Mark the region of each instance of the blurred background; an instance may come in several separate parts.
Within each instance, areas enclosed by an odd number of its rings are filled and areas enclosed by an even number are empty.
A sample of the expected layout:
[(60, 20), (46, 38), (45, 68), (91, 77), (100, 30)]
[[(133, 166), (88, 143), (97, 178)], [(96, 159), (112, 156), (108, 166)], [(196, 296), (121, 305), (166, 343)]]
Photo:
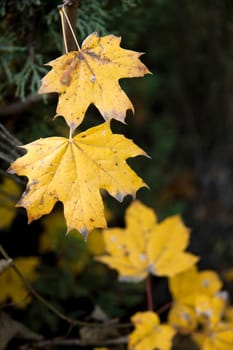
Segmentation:
[[(152, 74), (143, 78), (123, 79), (119, 82), (135, 106), (135, 114), (128, 112), (125, 125), (112, 121), (112, 129), (125, 135), (146, 151), (151, 158), (138, 157), (127, 161), (151, 189), (140, 189), (136, 197), (155, 210), (160, 219), (179, 213), (191, 231), (189, 251), (200, 256), (200, 267), (214, 269), (223, 277), (233, 266), (233, 91), (233, 0), (198, 0), (194, 1), (148, 0), (79, 0), (77, 22), (77, 33), (79, 44), (89, 34), (96, 31), (101, 35), (112, 34), (122, 37), (121, 47), (145, 53), (140, 57)], [(24, 208), (15, 208), (15, 204), (25, 189), (26, 179), (6, 174), (6, 168), (23, 152), (17, 146), (42, 137), (55, 136), (68, 136), (69, 132), (63, 118), (54, 119), (57, 101), (57, 94), (42, 96), (37, 94), (41, 79), (50, 68), (43, 65), (63, 53), (62, 31), (58, 10), (59, 1), (25, 0), (0, 0), (0, 155), (1, 166), (0, 203), (0, 242), (12, 258), (35, 256), (40, 259), (38, 276), (34, 283), (36, 289), (71, 317), (88, 317), (97, 304), (111, 317), (121, 317), (127, 319), (128, 315), (146, 303), (143, 285), (119, 284), (116, 280), (116, 274), (92, 259), (104, 250), (100, 231), (91, 233), (87, 249), (82, 237), (75, 233), (65, 237), (65, 226), (61, 205), (57, 204), (52, 214), (28, 225)], [(64, 324), (37, 301), (29, 302), (20, 309), (11, 305), (4, 307), (16, 318), (24, 317), (33, 330), (51, 336), (59, 334), (64, 330)], [(124, 226), (124, 212), (132, 199), (128, 196), (121, 204), (106, 194), (104, 199), (109, 226)], [(84, 121), (78, 132), (104, 121), (95, 106), (90, 106)], [(226, 283), (228, 290), (233, 293), (232, 280), (227, 279)], [(158, 305), (164, 302), (155, 291)], [(160, 280), (155, 279), (155, 284), (160, 289)], [(96, 283), (93, 287), (93, 277)]]

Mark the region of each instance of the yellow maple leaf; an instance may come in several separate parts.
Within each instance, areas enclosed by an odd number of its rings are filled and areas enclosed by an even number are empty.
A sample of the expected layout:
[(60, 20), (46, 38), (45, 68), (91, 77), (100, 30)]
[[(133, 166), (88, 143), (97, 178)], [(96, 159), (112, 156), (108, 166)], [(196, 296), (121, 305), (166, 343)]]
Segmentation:
[(181, 333), (185, 334), (189, 334), (194, 330), (196, 329), (197, 325), (197, 317), (194, 308), (178, 302), (176, 302), (172, 307), (169, 312), (168, 317), (168, 323), (177, 329)]
[(213, 296), (212, 296), (201, 294), (196, 295), (195, 302), (195, 311), (198, 317), (198, 323), (204, 327), (205, 326), (213, 328), (221, 321), (224, 314), (225, 309), (226, 305), (226, 297), (224, 293), (218, 293), (217, 295)]
[(99, 189), (104, 189), (121, 202), (128, 193), (135, 197), (137, 189), (146, 185), (127, 164), (126, 159), (140, 155), (146, 155), (144, 151), (137, 146), (130, 140), (119, 134), (112, 134), (109, 123), (105, 123), (78, 134), (72, 139), (67, 139), (63, 137), (51, 137), (37, 140), (23, 147), (28, 151), (25, 155), (17, 159), (11, 166), (9, 170), (23, 176), (27, 176), (29, 180), (26, 190), (17, 205), (24, 207), (27, 211), (29, 223), (34, 220), (51, 211), (58, 200), (64, 204), (64, 213), (68, 232), (74, 229), (85, 235), (94, 228), (106, 227), (103, 202)]
[(108, 35), (100, 38), (96, 33), (92, 33), (85, 39), (80, 50), (70, 52), (48, 63), (52, 68), (42, 80), (42, 84), (38, 93), (46, 93), (55, 92), (59, 94), (59, 100), (56, 111), (58, 115), (63, 115), (71, 130), (74, 130), (83, 120), (86, 111), (90, 104), (94, 104), (98, 109), (106, 121), (113, 119), (111, 118), (124, 122), (127, 109), (134, 110), (133, 105), (119, 85), (118, 80), (122, 78), (141, 77), (150, 72), (138, 58), (143, 54), (131, 50), (127, 50), (120, 47), (121, 38), (113, 35)]
[(226, 292), (220, 292), (213, 296), (208, 295), (199, 293), (195, 295), (195, 300), (194, 305), (188, 305), (179, 301), (175, 302), (169, 312), (168, 317), (169, 324), (177, 328), (180, 332), (185, 333), (190, 333), (198, 329), (199, 326), (204, 332), (209, 329), (213, 329), (223, 318), (226, 307)]
[(9, 227), (14, 219), (16, 214), (16, 210), (15, 205), (17, 201), (20, 196), (20, 186), (12, 179), (8, 177), (3, 177), (3, 181), (0, 185), (0, 204), (1, 202), (0, 211), (0, 229), (5, 229)]
[(183, 251), (187, 246), (189, 238), (189, 231), (184, 225), (179, 216), (171, 216), (158, 224), (154, 211), (136, 200), (127, 208), (126, 215), (126, 228), (110, 228), (103, 231), (107, 255), (100, 256), (96, 258), (98, 260), (117, 270), (120, 275), (120, 280), (133, 281), (138, 281), (143, 279), (150, 273), (160, 276), (171, 276), (190, 267), (192, 265), (197, 262), (198, 257)]
[(202, 333), (193, 334), (193, 338), (197, 343), (199, 346), (201, 350), (232, 350), (233, 348), (233, 323), (220, 322), (213, 328), (206, 330), (201, 334)]
[(168, 323), (177, 328), (181, 333), (191, 333), (199, 345), (202, 350), (219, 349), (229, 349), (219, 345), (219, 338), (218, 333), (221, 332), (220, 339), (222, 336), (222, 330), (225, 333), (227, 326), (226, 309), (228, 301), (228, 295), (225, 291), (221, 291), (222, 283), (219, 277), (215, 271), (208, 270), (198, 271), (196, 266), (194, 266), (189, 269), (173, 277), (169, 277), (169, 288), (174, 300), (172, 307), (169, 312), (168, 317)]
[(169, 278), (169, 288), (174, 300), (184, 304), (194, 306), (196, 301), (196, 295), (205, 294), (203, 295), (214, 296), (218, 292), (219, 292), (222, 286), (222, 283), (218, 275), (215, 271), (209, 270), (198, 271), (197, 267), (198, 266), (194, 265), (186, 270)]
[(170, 350), (172, 346), (172, 339), (175, 334), (175, 330), (169, 325), (161, 324), (158, 316), (155, 312), (148, 311), (144, 312), (138, 312), (130, 318), (136, 329), (129, 335), (128, 348), (130, 350), (151, 350), (155, 349), (162, 350)]
[[(22, 281), (13, 269), (9, 268), (3, 272), (0, 276), (0, 301), (5, 301), (9, 298), (10, 299), (17, 304), (18, 307), (25, 307), (29, 303), (31, 299), (29, 294)], [(18, 257), (14, 259), (14, 263), (19, 270), (25, 278), (29, 281), (33, 281), (37, 278), (36, 268), (39, 264), (39, 259), (36, 257)]]
[(227, 322), (225, 314), (227, 298), (227, 294), (225, 292), (221, 292), (214, 296), (212, 296), (201, 294), (196, 296), (195, 311), (197, 315), (199, 328), (201, 328), (202, 332), (193, 332), (193, 338), (199, 345), (202, 350), (228, 350), (233, 349), (233, 322)]

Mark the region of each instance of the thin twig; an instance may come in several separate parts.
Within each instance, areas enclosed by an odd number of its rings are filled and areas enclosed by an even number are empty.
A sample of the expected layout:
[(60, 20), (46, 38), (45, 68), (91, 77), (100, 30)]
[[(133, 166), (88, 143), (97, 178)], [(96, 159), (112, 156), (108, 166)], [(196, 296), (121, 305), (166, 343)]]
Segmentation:
[(21, 141), (20, 141), (5, 128), (1, 122), (0, 125), (0, 129), (2, 130), (1, 135), (4, 138), (8, 141), (8, 143), (12, 145), (13, 146), (18, 146), (22, 144)]
[[(0, 112), (0, 116), (11, 116), (23, 113), (25, 111), (29, 110), (34, 104), (39, 103), (45, 101), (45, 96), (43, 95), (34, 94), (29, 96), (24, 100), (19, 100), (14, 102), (10, 104), (5, 106), (1, 106)], [(46, 95), (46, 99), (52, 98), (53, 96), (53, 94), (51, 94), (47, 96)]]
[[(2, 143), (0, 140), (0, 148), (1, 150), (6, 152), (7, 154), (5, 155), (14, 156), (14, 158), (16, 158), (20, 155), (22, 154), (20, 153), (18, 153), (15, 148), (14, 148), (13, 148), (11, 144), (10, 146), (7, 142), (8, 141), (7, 138), (5, 143), (4, 140)], [(0, 133), (0, 139), (2, 135), (1, 134), (1, 130)], [(14, 145), (14, 147), (17, 147), (15, 145)]]
[(47, 346), (53, 345), (60, 346), (73, 346), (77, 345), (82, 347), (91, 346), (103, 346), (108, 345), (127, 344), (128, 342), (128, 336), (124, 336), (113, 339), (108, 339), (97, 342), (98, 341), (92, 341), (91, 338), (88, 342), (87, 340), (83, 341), (82, 339), (55, 339), (38, 341), (38, 342), (31, 344), (39, 348), (43, 349)]
[[(89, 325), (88, 323), (80, 321), (75, 320), (64, 315), (38, 293), (25, 278), (17, 267), (13, 262), (11, 266), (20, 278), (25, 286), (35, 298), (39, 300), (42, 303), (55, 314), (60, 318), (71, 324), (76, 325)], [(2, 246), (1, 244), (0, 247), (0, 251), (2, 255), (5, 259), (10, 259), (10, 258), (7, 253)]]
[[(62, 313), (55, 307), (51, 304), (32, 287), (32, 286), (25, 278), (17, 267), (13, 261), (11, 265), (11, 268), (15, 271), (22, 281), (25, 286), (30, 292), (33, 296), (43, 304), (51, 311), (55, 314), (60, 318), (62, 319), (73, 326), (80, 326), (97, 327), (102, 328), (106, 327), (106, 324), (102, 323), (91, 323), (83, 321), (76, 320), (69, 317), (68, 317)], [(112, 321), (112, 326), (119, 328), (127, 328), (133, 325), (129, 324), (131, 323), (120, 324), (113, 322)], [(11, 259), (1, 244), (0, 247), (0, 252), (5, 259)]]
[(7, 162), (8, 163), (10, 163), (14, 161), (14, 158), (12, 158), (8, 155), (7, 154), (0, 151), (0, 159), (1, 159)]
[(173, 305), (173, 301), (171, 301), (162, 306), (158, 309), (157, 308), (156, 313), (160, 315), (161, 314), (165, 311), (169, 309)]
[(26, 181), (20, 177), (17, 176), (13, 174), (11, 174), (5, 170), (0, 169), (0, 175), (6, 176), (10, 178), (14, 181), (20, 185), (24, 185), (25, 187)]

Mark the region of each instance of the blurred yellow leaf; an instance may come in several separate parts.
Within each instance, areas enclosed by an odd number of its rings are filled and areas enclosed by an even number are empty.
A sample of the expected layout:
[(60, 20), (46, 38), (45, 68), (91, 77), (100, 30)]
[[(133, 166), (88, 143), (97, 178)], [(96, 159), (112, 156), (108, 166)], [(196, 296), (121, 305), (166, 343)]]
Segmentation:
[(88, 237), (87, 244), (87, 248), (88, 252), (92, 255), (96, 255), (103, 254), (105, 250), (105, 246), (103, 236), (102, 230), (95, 230), (91, 231)]
[(139, 58), (142, 54), (131, 50), (127, 50), (120, 47), (121, 38), (113, 35), (108, 35), (100, 38), (96, 33), (92, 33), (84, 40), (81, 50), (70, 52), (48, 63), (52, 68), (42, 80), (42, 84), (38, 93), (46, 93), (55, 92), (59, 94), (59, 100), (56, 112), (64, 117), (69, 127), (73, 130), (82, 123), (85, 114), (90, 104), (94, 104), (98, 109), (106, 121), (114, 119), (124, 122), (127, 109), (134, 110), (130, 101), (119, 85), (118, 80), (122, 78), (142, 77), (146, 74), (150, 73), (146, 67)]
[(128, 194), (135, 196), (138, 189), (146, 185), (127, 164), (126, 159), (140, 155), (147, 155), (130, 140), (119, 134), (112, 134), (109, 123), (104, 123), (79, 134), (71, 139), (60, 137), (53, 137), (37, 140), (23, 147), (28, 151), (24, 156), (17, 159), (8, 170), (22, 176), (27, 176), (29, 180), (26, 191), (17, 205), (26, 208), (29, 223), (51, 212), (56, 202), (61, 201), (64, 206), (64, 213), (68, 232), (74, 229), (86, 236), (88, 232), (96, 228), (106, 227), (106, 220), (104, 214), (104, 206), (100, 190), (105, 189), (114, 197), (120, 201)]
[(172, 276), (188, 268), (197, 262), (198, 257), (184, 251), (188, 244), (189, 238), (189, 231), (184, 225), (179, 216), (172, 216), (159, 223), (157, 221), (156, 215), (153, 210), (136, 200), (131, 203), (126, 212), (126, 228), (112, 228), (103, 230), (105, 244), (107, 255), (103, 255), (96, 258), (98, 260), (117, 270), (121, 280), (131, 281), (137, 281), (142, 280), (150, 273), (159, 276)]
[(168, 315), (168, 323), (180, 331), (178, 332), (189, 334), (196, 328), (197, 324), (197, 317), (194, 308), (188, 306), (184, 304), (178, 302), (174, 304), (174, 305), (171, 309)]
[(204, 270), (199, 272), (198, 283), (199, 287), (198, 289), (199, 293), (203, 293), (211, 296), (212, 295), (216, 294), (217, 292), (221, 290), (223, 284), (218, 275), (215, 271), (211, 270)]
[(195, 299), (197, 294), (203, 294), (213, 296), (222, 288), (222, 283), (218, 275), (215, 271), (209, 270), (198, 271), (197, 266), (195, 265), (190, 268), (176, 275), (169, 278), (169, 288), (173, 296), (174, 300), (184, 303), (187, 305), (195, 305)]
[(21, 192), (20, 186), (12, 179), (8, 177), (3, 177), (3, 181), (0, 185), (0, 229), (7, 229), (11, 224), (16, 214), (16, 208), (15, 206), (17, 201), (20, 196)]
[(228, 301), (228, 295), (225, 291), (221, 291), (222, 283), (217, 273), (210, 270), (198, 271), (196, 266), (195, 266), (173, 277), (169, 278), (169, 285), (170, 291), (174, 300), (172, 307), (169, 312), (168, 317), (168, 323), (177, 328), (183, 333), (187, 333), (192, 334), (193, 339), (199, 344), (201, 350), (228, 350), (233, 349), (231, 342), (233, 338), (233, 331), (232, 324), (227, 322), (226, 312)]
[(161, 350), (170, 350), (172, 347), (172, 339), (175, 334), (175, 330), (171, 326), (167, 325), (160, 324), (159, 316), (156, 313), (149, 311), (145, 312), (138, 312), (132, 316), (131, 320), (135, 327), (135, 330), (129, 335), (128, 350), (152, 350), (156, 349)]
[(202, 334), (200, 333), (194, 334), (193, 337), (200, 347), (201, 350), (232, 350), (233, 348), (233, 323), (229, 323), (221, 322), (216, 325), (213, 329), (206, 330)]
[[(8, 298), (12, 301), (16, 303), (18, 307), (25, 307), (29, 303), (31, 299), (29, 294), (22, 281), (13, 269), (9, 268), (3, 272), (0, 276), (0, 301), (5, 302)], [(37, 278), (36, 268), (39, 264), (39, 259), (36, 257), (17, 257), (14, 261), (14, 263), (20, 271), (27, 281), (33, 281)]]
[(202, 294), (200, 294), (196, 295), (195, 306), (195, 311), (198, 318), (198, 322), (204, 327), (205, 323), (208, 327), (215, 327), (221, 320), (223, 316), (225, 310), (226, 302), (225, 298), (219, 293), (218, 295), (214, 296), (210, 296)]

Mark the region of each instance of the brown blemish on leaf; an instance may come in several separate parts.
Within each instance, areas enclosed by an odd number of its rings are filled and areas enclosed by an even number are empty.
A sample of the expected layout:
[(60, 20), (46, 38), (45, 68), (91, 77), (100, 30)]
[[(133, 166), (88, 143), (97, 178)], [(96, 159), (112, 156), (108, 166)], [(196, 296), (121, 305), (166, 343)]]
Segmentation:
[[(132, 104), (126, 95), (120, 87), (118, 83), (120, 79), (125, 78), (140, 77), (150, 73), (146, 67), (140, 60), (141, 53), (134, 51), (121, 48), (120, 45), (121, 39), (113, 35), (100, 37), (94, 32), (84, 40), (81, 50), (66, 54), (51, 62), (52, 69), (42, 80), (42, 85), (39, 92), (43, 93), (55, 91), (59, 96), (59, 101), (56, 113), (64, 117), (68, 125), (74, 122), (73, 130), (80, 125), (90, 104), (94, 104), (107, 122), (113, 118), (125, 124), (126, 111), (131, 109), (134, 113)], [(64, 96), (66, 92), (66, 100)]]

